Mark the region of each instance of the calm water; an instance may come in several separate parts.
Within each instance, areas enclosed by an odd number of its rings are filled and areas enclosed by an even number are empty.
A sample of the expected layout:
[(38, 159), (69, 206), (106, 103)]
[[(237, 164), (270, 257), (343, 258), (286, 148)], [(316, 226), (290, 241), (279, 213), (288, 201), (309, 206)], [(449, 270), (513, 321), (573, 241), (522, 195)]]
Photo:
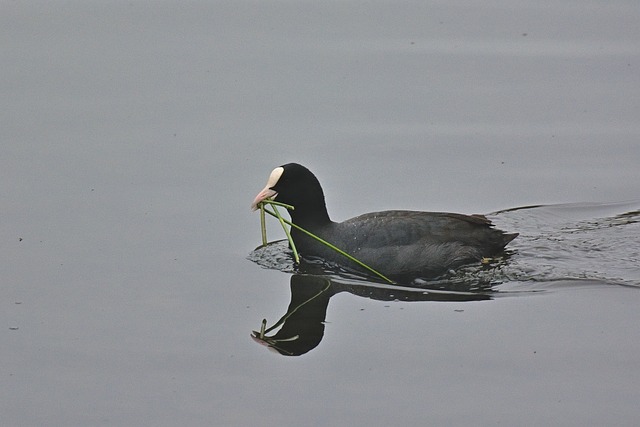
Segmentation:
[[(475, 2), (272, 2), (252, 1), (93, 3), (95, 2), (3, 2), (0, 15), (1, 78), (0, 239), (2, 282), (0, 289), (0, 422), (1, 426), (350, 425), (636, 425), (640, 419), (639, 252), (640, 113), (640, 10), (635, 2), (584, 3)], [(303, 163), (316, 173), (324, 187), (330, 213), (335, 221), (386, 208), (490, 214), (498, 227), (521, 234), (510, 247), (511, 257), (481, 268), (468, 268), (445, 281), (416, 283), (394, 288), (310, 267), (297, 275), (284, 245), (253, 253), (260, 242), (259, 219), (248, 207), (274, 167), (292, 160)], [(297, 358), (271, 352), (255, 341), (266, 318), (264, 338), (278, 334), (278, 345)], [(270, 239), (284, 237), (271, 223)], [(284, 323), (270, 330), (292, 308)]]

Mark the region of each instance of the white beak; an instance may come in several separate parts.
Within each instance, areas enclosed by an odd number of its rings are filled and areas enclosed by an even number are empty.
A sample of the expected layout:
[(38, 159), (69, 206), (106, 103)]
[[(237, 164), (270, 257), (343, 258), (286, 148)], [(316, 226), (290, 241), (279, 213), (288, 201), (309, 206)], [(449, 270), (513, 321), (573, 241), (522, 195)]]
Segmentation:
[(265, 199), (274, 198), (277, 196), (277, 192), (268, 187), (265, 187), (255, 198), (250, 208), (254, 211), (258, 209), (258, 204)]
[(284, 171), (284, 167), (276, 167), (271, 173), (265, 188), (256, 196), (251, 206), (252, 210), (254, 211), (258, 209), (258, 204), (262, 201), (269, 198), (274, 198), (277, 196), (277, 192), (271, 189), (271, 187), (275, 186), (278, 181), (282, 175)]

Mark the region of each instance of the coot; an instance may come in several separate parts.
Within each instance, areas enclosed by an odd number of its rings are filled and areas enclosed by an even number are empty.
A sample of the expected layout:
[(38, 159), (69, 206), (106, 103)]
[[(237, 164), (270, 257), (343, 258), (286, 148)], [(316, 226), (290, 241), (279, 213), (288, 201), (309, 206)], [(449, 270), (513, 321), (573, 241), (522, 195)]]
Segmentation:
[[(290, 163), (276, 168), (271, 172), (266, 186), (255, 198), (251, 207), (256, 210), (259, 202), (270, 198), (296, 207), (289, 212), (292, 222), (331, 243), (390, 278), (434, 277), (462, 265), (477, 262), (500, 253), (509, 242), (517, 237), (519, 233), (506, 233), (494, 228), (490, 220), (481, 215), (466, 215), (453, 213), (394, 210), (369, 213), (341, 222), (333, 222), (327, 212), (323, 190), (316, 176), (301, 164)], [(291, 234), (298, 251), (304, 257), (317, 257), (357, 270), (362, 269), (342, 255), (296, 229), (292, 227)]]

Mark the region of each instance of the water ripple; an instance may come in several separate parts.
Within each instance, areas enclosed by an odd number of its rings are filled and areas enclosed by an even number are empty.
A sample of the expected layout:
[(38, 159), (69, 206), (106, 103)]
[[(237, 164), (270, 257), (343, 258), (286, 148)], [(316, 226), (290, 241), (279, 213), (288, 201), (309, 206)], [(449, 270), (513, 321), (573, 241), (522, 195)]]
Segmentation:
[(502, 211), (490, 216), (499, 227), (520, 232), (520, 236), (509, 247), (515, 254), (502, 272), (513, 280), (530, 280), (539, 282), (561, 280), (595, 280), (608, 283), (640, 287), (640, 202), (610, 204), (571, 204), (528, 207)]

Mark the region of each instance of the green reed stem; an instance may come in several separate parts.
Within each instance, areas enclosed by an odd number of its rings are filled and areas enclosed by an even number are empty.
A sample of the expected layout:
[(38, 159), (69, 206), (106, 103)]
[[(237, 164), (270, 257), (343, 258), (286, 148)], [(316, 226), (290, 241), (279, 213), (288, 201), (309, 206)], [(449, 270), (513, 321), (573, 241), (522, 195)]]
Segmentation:
[(263, 319), (261, 325), (259, 336), (260, 339), (264, 339), (265, 333), (265, 329), (267, 324), (267, 320), (265, 319)]
[(260, 218), (261, 230), (262, 242), (263, 246), (266, 246), (268, 242), (267, 239), (266, 226), (265, 213), (264, 206), (261, 202), (260, 206)]
[(265, 200), (259, 203), (260, 205), (264, 204), (268, 204), (278, 206), (280, 206), (287, 209), (288, 210), (295, 210), (295, 207), (292, 205), (280, 202), (274, 201), (276, 200), (272, 200), (268, 199), (270, 200)]
[[(290, 232), (285, 225), (286, 220), (282, 217), (277, 209), (276, 205), (272, 205), (273, 209), (275, 213), (275, 215), (278, 219), (286, 235), (289, 242), (294, 255), (295, 262), (299, 265), (300, 259), (295, 244), (290, 234)], [(271, 212), (265, 209), (266, 212), (271, 214)]]

